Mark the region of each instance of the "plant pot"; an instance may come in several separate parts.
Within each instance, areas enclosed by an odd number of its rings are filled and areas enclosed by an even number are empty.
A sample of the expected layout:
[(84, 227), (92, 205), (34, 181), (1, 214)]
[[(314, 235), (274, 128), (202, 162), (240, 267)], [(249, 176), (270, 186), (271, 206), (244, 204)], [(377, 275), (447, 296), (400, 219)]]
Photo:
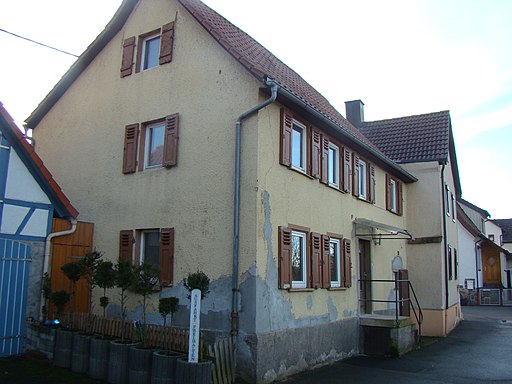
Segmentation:
[(90, 345), (89, 368), (89, 376), (94, 379), (103, 380), (107, 380), (107, 372), (109, 357), (109, 348), (111, 340), (107, 339), (97, 338), (95, 337), (91, 339)]
[(72, 356), (73, 336), (74, 332), (61, 329), (57, 329), (56, 334), (55, 346), (54, 355), (54, 363), (57, 367), (66, 368), (71, 368)]
[(176, 384), (211, 384), (212, 361), (204, 361), (196, 363), (190, 363), (185, 359), (179, 357), (177, 361), (176, 372)]
[(72, 358), (71, 368), (73, 372), (80, 373), (88, 373), (89, 364), (90, 348), (90, 343), (92, 335), (80, 333), (75, 333), (73, 337)]
[(186, 356), (184, 354), (177, 352), (165, 350), (160, 350), (153, 353), (152, 361), (152, 365), (151, 384), (174, 384), (176, 381), (176, 364), (178, 358), (183, 358)]
[(110, 342), (107, 375), (107, 382), (114, 384), (126, 384), (128, 381), (128, 361), (129, 349), (134, 346), (140, 343), (136, 343), (128, 342), (124, 343), (118, 340)]
[(130, 347), (129, 354), (128, 379), (128, 384), (145, 384), (150, 383), (151, 379), (152, 365), (152, 360), (154, 349), (152, 348), (145, 348), (141, 345)]

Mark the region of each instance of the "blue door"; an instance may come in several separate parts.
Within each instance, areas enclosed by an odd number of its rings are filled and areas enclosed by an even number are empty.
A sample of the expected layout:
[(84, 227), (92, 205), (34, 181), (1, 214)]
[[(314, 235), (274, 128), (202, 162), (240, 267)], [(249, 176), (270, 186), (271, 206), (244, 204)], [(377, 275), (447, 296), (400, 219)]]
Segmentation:
[(25, 318), (28, 280), (30, 256), (30, 247), (20, 242), (7, 239), (0, 239), (0, 357), (22, 354), (25, 334)]

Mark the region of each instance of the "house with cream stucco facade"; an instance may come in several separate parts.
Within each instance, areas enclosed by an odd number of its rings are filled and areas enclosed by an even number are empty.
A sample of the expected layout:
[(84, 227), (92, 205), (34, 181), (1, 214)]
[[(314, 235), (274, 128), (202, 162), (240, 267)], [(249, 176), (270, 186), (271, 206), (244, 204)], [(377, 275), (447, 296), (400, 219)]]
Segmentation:
[[(125, 0), (112, 20), (26, 121), (34, 134), (37, 152), (49, 164), (80, 212), (80, 219), (94, 224), (94, 246), (110, 259), (152, 264), (160, 269), (160, 290), (154, 294), (148, 321), (161, 322), (157, 307), (158, 297), (177, 296), (181, 302), (172, 324), (182, 327), (188, 325), (187, 292), (182, 283), (187, 274), (201, 269), (211, 278), (211, 292), (202, 304), (202, 325), (208, 340), (231, 335), (235, 343), (238, 376), (250, 382), (268, 382), (314, 366), (378, 348), (370, 342), (381, 334), (373, 328), (397, 328), (404, 352), (417, 335), (415, 311), (408, 309), (409, 280), (414, 287), (423, 311), (423, 334), (446, 335), (460, 318), (455, 282), (447, 276), (457, 241), (452, 202), (460, 189), (448, 112), (440, 113), (446, 124), (429, 134), (443, 147), (433, 156), (396, 159), (371, 133), (362, 116), (362, 102), (347, 102), (347, 119), (303, 79), (252, 38), (198, 0)], [(139, 319), (141, 308), (133, 299), (128, 317)], [(107, 314), (117, 316), (120, 308), (111, 303)], [(407, 147), (406, 132), (401, 147)]]

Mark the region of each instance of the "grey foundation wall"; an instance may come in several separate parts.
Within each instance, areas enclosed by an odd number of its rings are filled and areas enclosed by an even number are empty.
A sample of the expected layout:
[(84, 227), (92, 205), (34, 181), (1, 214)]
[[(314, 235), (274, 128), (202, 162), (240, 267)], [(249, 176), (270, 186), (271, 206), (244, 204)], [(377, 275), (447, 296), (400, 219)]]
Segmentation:
[(343, 359), (359, 353), (359, 327), (357, 318), (352, 318), (320, 325), (289, 329), (266, 333), (254, 334), (240, 333), (237, 346), (237, 377), (249, 383), (268, 383), (302, 371)]

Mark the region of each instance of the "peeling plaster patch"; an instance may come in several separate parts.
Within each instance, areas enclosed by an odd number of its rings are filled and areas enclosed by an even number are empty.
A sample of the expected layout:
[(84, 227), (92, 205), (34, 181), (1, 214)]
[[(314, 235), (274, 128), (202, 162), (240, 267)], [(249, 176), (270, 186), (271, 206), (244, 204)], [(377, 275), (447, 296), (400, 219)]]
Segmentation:
[(307, 300), (307, 309), (310, 310), (312, 309), (313, 304), (313, 300), (312, 295), (308, 295)]
[(354, 313), (353, 311), (349, 309), (345, 309), (343, 312), (343, 317), (345, 318), (350, 317), (354, 317)]
[(318, 358), (314, 359), (310, 362), (310, 369), (313, 369), (342, 360), (358, 355), (357, 351), (353, 350), (346, 352), (340, 352), (338, 353), (335, 349), (331, 349), (329, 354), (321, 354)]
[(329, 296), (327, 302), (328, 311), (329, 315), (329, 320), (332, 322), (337, 320), (338, 318), (338, 312), (336, 307), (331, 296)]

